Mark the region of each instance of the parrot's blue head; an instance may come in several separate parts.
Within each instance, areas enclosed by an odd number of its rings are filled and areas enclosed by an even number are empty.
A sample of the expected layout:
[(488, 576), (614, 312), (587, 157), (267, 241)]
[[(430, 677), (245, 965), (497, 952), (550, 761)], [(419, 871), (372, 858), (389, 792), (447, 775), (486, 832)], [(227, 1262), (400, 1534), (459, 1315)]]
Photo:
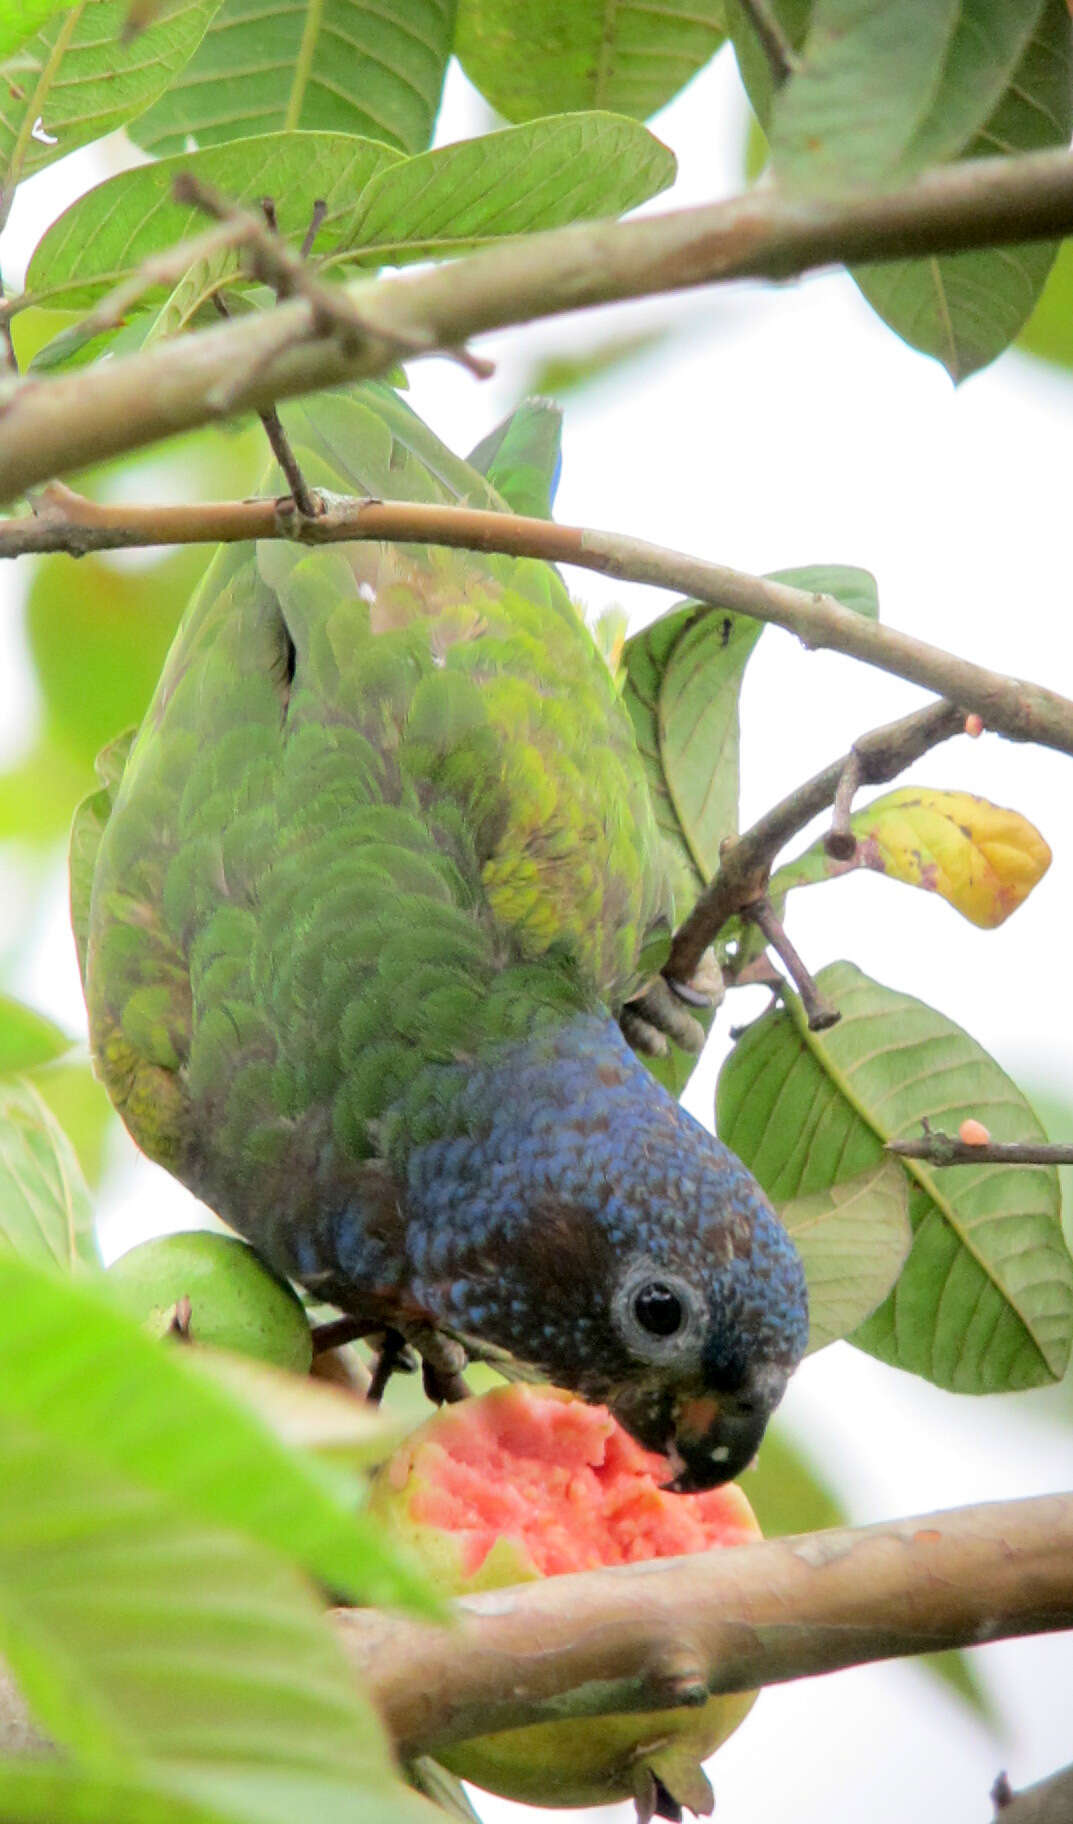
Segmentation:
[(642, 1444), (669, 1457), (677, 1489), (702, 1489), (730, 1480), (751, 1460), (808, 1338), (807, 1294), (801, 1260), (762, 1191), (740, 1161), (676, 1104), (628, 1049), (613, 1021), (582, 1015), (468, 1071), (450, 1135), (414, 1148), (408, 1165), (408, 1246), (417, 1294), (438, 1323), (481, 1356), (508, 1358), (514, 1366), (605, 1403)]

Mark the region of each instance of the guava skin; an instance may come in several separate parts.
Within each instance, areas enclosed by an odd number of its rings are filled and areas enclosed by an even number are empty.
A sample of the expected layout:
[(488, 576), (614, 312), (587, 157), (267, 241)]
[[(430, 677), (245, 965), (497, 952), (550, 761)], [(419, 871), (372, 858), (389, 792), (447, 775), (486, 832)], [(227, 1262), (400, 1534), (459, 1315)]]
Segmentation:
[(189, 1299), (189, 1314), (182, 1313), (181, 1330), (190, 1341), (230, 1350), (298, 1374), (308, 1374), (312, 1359), (312, 1341), (305, 1309), (289, 1285), (274, 1274), (247, 1243), (205, 1229), (156, 1237), (135, 1246), (112, 1262), (105, 1276), (120, 1306), (157, 1336), (174, 1328), (177, 1306)]
[[(469, 1399), (434, 1416), (409, 1437), (374, 1479), (369, 1504), (394, 1539), (410, 1548), (441, 1592), (457, 1597), (543, 1577), (537, 1558), (546, 1557), (564, 1571), (749, 1542), (762, 1536), (747, 1501), (735, 1485), (695, 1496), (667, 1491), (668, 1466), (639, 1447), (606, 1412), (558, 1389), (515, 1385)], [(465, 1741), (442, 1750), (437, 1757), (452, 1773), (502, 1797), (544, 1807), (584, 1807), (636, 1797), (643, 1815), (678, 1818), (682, 1810), (710, 1812), (713, 1798), (701, 1765), (744, 1719), (756, 1693), (714, 1696), (701, 1706), (540, 1724)], [(607, 1478), (608, 1536), (603, 1542), (591, 1498)], [(638, 1518), (636, 1534), (614, 1537), (617, 1513)], [(683, 1527), (695, 1540), (683, 1546)]]

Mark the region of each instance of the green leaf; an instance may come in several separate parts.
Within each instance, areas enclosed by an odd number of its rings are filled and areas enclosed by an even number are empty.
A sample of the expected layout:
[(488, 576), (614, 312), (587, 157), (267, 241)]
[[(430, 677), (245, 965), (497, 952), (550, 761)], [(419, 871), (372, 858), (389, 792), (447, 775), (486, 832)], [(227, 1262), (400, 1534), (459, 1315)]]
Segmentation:
[(0, 73), (0, 191), (10, 192), (25, 177), (79, 147), (130, 121), (159, 96), (193, 54), (221, 0), (164, 0), (151, 25), (127, 43), (120, 42), (130, 0), (85, 0), (50, 16), (40, 30), (22, 45)]
[[(763, 163), (768, 157), (767, 134), (776, 93), (770, 61), (756, 32), (752, 18), (739, 0), (726, 0), (726, 19), (741, 77), (764, 138)], [(813, 0), (768, 0), (769, 11), (790, 48), (800, 58), (808, 34), (813, 8)]]
[(0, 61), (7, 60), (14, 51), (41, 28), (54, 13), (71, 4), (71, 0), (0, 0)]
[[(0, 1082), (0, 1269), (16, 1268), (16, 1262), (7, 1258), (8, 1252), (38, 1267), (73, 1269), (98, 1266), (91, 1200), (70, 1142), (30, 1082), (11, 1077)], [(4, 1329), (10, 1316), (5, 1306)]]
[(952, 1649), (922, 1655), (916, 1663), (940, 1682), (948, 1692), (960, 1700), (978, 1720), (994, 1732), (1001, 1731), (1003, 1721), (1001, 1712), (990, 1690), (978, 1673), (975, 1659), (963, 1651)]
[[(623, 644), (623, 700), (631, 716), (662, 836), (679, 918), (692, 907), (698, 892), (717, 871), (721, 841), (738, 830), (739, 756), (738, 698), (745, 665), (764, 627), (760, 621), (700, 604), (686, 603), (672, 609)], [(853, 566), (815, 565), (775, 572), (768, 579), (811, 591), (831, 593), (847, 606), (873, 619), (878, 616), (877, 588), (871, 573)]]
[[(323, 201), (327, 208), (315, 244), (318, 255), (348, 244), (361, 196), (376, 172), (400, 160), (401, 154), (387, 146), (341, 133), (294, 131), (254, 137), (192, 153), (181, 153), (110, 177), (81, 196), (50, 227), (33, 253), (26, 284), (35, 296), (61, 297), (72, 306), (87, 308), (105, 291), (129, 278), (149, 256), (201, 232), (207, 224), (201, 212), (172, 201), (172, 183), (179, 171), (188, 172), (237, 202), (256, 207), (264, 196), (272, 196), (283, 237), (300, 244), (309, 226), (315, 202)], [(233, 255), (220, 268), (235, 267)], [(159, 286), (147, 298), (165, 295)]]
[(455, 50), (470, 80), (506, 120), (521, 121), (558, 111), (603, 108), (644, 120), (668, 102), (714, 55), (724, 38), (724, 0), (673, 0), (654, 9), (642, 0), (622, 0), (610, 7), (605, 0), (460, 0)]
[(884, 1160), (853, 1178), (796, 1198), (780, 1206), (779, 1216), (802, 1257), (808, 1285), (810, 1325), (809, 1352), (845, 1337), (873, 1313), (895, 1284), (913, 1241), (909, 1218), (907, 1175), (895, 1160)]
[(0, 993), (0, 1075), (28, 1071), (59, 1057), (71, 1049), (73, 1041), (54, 1023), (24, 1004)]
[(354, 1510), (358, 1492), (325, 1466), (286, 1450), (269, 1428), (186, 1363), (182, 1351), (157, 1342), (115, 1310), (104, 1291), (57, 1281), (15, 1259), (0, 1257), (0, 1411), (55, 1437), (92, 1436), (102, 1462), (177, 1500), (206, 1524), (234, 1527), (282, 1553), (352, 1600), (431, 1607), (426, 1585), (387, 1547), (372, 1520)]
[(688, 602), (672, 610), (625, 642), (623, 700), (633, 723), (669, 865), (677, 916), (687, 913), (705, 883), (717, 869), (720, 841), (737, 831), (739, 774), (738, 696), (745, 665), (763, 629), (757, 620)]
[(848, 1515), (835, 1493), (790, 1436), (785, 1425), (777, 1418), (767, 1431), (755, 1462), (743, 1479), (742, 1486), (756, 1515), (765, 1537), (772, 1538), (848, 1525)]
[(133, 135), (146, 150), (161, 154), (187, 150), (188, 140), (201, 147), (286, 129), (302, 128), (363, 136), (413, 153), (426, 147), (431, 137), (452, 42), (454, 0), (292, 0), (225, 0), (194, 58), (157, 104), (137, 122)]
[(903, 0), (894, 8), (885, 0), (816, 0), (805, 45), (795, 73), (775, 97), (769, 133), (772, 159), (780, 182), (793, 187), (824, 191), (879, 182), (895, 169), (933, 92), (957, 23), (958, 0)]
[(606, 381), (619, 382), (629, 379), (635, 366), (667, 342), (669, 332), (665, 327), (628, 335), (605, 338), (581, 348), (575, 353), (561, 351), (539, 360), (526, 379), (524, 391), (530, 394), (548, 395), (560, 401), (567, 393), (576, 393)]
[(429, 1756), (421, 1756), (408, 1765), (407, 1771), (410, 1782), (416, 1789), (434, 1802), (441, 1812), (450, 1817), (462, 1820), (462, 1824), (482, 1824), (482, 1820), (470, 1802), (462, 1781)]
[(517, 235), (595, 217), (615, 216), (658, 193), (674, 181), (677, 163), (668, 148), (636, 122), (609, 111), (559, 114), (437, 149), (378, 173), (361, 199), (348, 237), (349, 257), (367, 267), (456, 254), (502, 236)]
[(1073, 367), (1073, 239), (1062, 242), (1043, 289), (1028, 320), (1017, 338), (1016, 346), (1026, 353), (1064, 368)]
[(94, 554), (79, 559), (58, 555), (36, 569), (26, 607), (26, 632), (44, 704), (49, 734), (83, 764), (85, 787), (92, 783), (94, 756), (121, 730), (142, 719), (182, 612), (205, 562), (203, 552), (178, 552), (136, 570), (124, 570)]
[(235, 1814), (171, 1793), (148, 1770), (140, 1778), (127, 1773), (106, 1774), (52, 1759), (30, 1759), (0, 1759), (0, 1812), (5, 1824), (101, 1824), (104, 1819), (109, 1824), (235, 1824)]
[(810, 592), (830, 594), (845, 606), (869, 619), (879, 619), (878, 585), (875, 578), (869, 571), (855, 566), (829, 564), (796, 567), (771, 573), (766, 579)]
[[(914, 261), (856, 267), (852, 273), (864, 296), (881, 317), (912, 346), (940, 360), (955, 381), (968, 377), (999, 355), (1022, 330), (1043, 290), (1056, 255), (1056, 242), (1017, 245)], [(997, 106), (976, 138), (963, 151), (965, 156), (1011, 155), (1066, 144), (1073, 129), (1073, 26), (1063, 0), (1047, 0), (1040, 23)]]
[(959, 155), (981, 131), (1010, 90), (1044, 8), (1039, 0), (905, 0), (894, 10), (882, 0), (817, 0), (798, 70), (775, 99), (771, 129), (772, 156), (781, 182), (823, 190), (885, 182)]
[[(717, 1129), (777, 1203), (839, 1184), (879, 1162), (887, 1139), (916, 1134), (925, 1117), (954, 1132), (966, 1116), (982, 1117), (997, 1140), (1039, 1140), (1043, 1129), (1026, 1099), (999, 1066), (961, 1028), (916, 999), (881, 986), (844, 961), (820, 972), (819, 989), (843, 1014), (839, 1024), (823, 1034), (810, 1032), (796, 996), (749, 1028), (720, 1073)], [(943, 1170), (907, 1160), (914, 1244), (893, 1292), (851, 1340), (883, 1359), (958, 1392), (994, 1392), (1035, 1386), (1060, 1377), (1069, 1358), (1073, 1321), (1073, 1265), (1062, 1238), (1057, 1174), (1050, 1168), (983, 1164)]]
[(393, 1778), (385, 1734), (308, 1587), (283, 1557), (250, 1540), (191, 1518), (166, 1496), (122, 1474), (96, 1453), (105, 1438), (88, 1423), (77, 1427), (80, 1443), (4, 1411), (0, 1419), (5, 1498), (0, 1511), (0, 1641), (34, 1717), (52, 1738), (102, 1776), (152, 1775), (174, 1793), (249, 1824), (292, 1824), (296, 1817), (316, 1818), (318, 1824), (368, 1824), (386, 1817), (416, 1824), (430, 1813)]
[(118, 1124), (118, 1118), (106, 1093), (87, 1062), (78, 1060), (77, 1054), (73, 1059), (64, 1059), (48, 1064), (29, 1073), (29, 1080), (71, 1143), (83, 1175), (90, 1186), (97, 1188), (103, 1175), (108, 1140)]

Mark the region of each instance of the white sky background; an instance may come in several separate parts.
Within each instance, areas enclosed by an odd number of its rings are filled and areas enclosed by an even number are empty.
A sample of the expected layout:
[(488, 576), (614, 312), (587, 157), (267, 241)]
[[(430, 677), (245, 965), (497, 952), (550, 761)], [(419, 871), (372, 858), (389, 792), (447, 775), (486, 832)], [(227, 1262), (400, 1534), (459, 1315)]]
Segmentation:
[[(833, 274), (788, 287), (735, 286), (597, 312), (483, 341), (499, 372), (484, 386), (442, 361), (413, 367), (411, 402), (463, 453), (511, 406), (539, 354), (676, 321), (689, 335), (567, 404), (559, 519), (623, 530), (754, 571), (825, 561), (863, 564), (878, 575), (883, 620), (975, 660), (1073, 693), (1073, 602), (1068, 551), (1071, 380), (1011, 354), (956, 392), (937, 365), (908, 351), (879, 324), (847, 278)], [(1062, 1636), (982, 1648), (975, 1659), (1006, 1717), (1006, 1735), (995, 1739), (912, 1666), (875, 1667), (770, 1691), (710, 1768), (723, 1824), (908, 1824), (984, 1824), (991, 1781), (1002, 1765), (1019, 1786), (1073, 1758), (1073, 1639)], [(976, 931), (935, 898), (864, 875), (790, 900), (791, 934), (813, 970), (844, 954), (884, 982), (933, 1002), (969, 1029), (1025, 1086), (1048, 1086), (1073, 1104), (1073, 992), (1067, 954), (1073, 887), (1069, 760), (988, 737), (946, 745), (909, 776), (985, 794), (1030, 816), (1054, 848), (1052, 871), (1027, 905), (997, 934)], [(1073, 1424), (1052, 1396), (980, 1402), (946, 1396), (839, 1344), (804, 1366), (786, 1399), (785, 1413), (859, 1521), (1073, 1486)], [(833, 655), (808, 654), (787, 635), (769, 629), (750, 664), (743, 695), (743, 825), (869, 728), (920, 704), (923, 692)], [(738, 189), (744, 112), (732, 63), (725, 55), (654, 123), (681, 162), (679, 184), (653, 208), (705, 200)], [(112, 1254), (153, 1229), (188, 1226), (202, 1212), (172, 1180), (125, 1149), (105, 1209), (105, 1243)], [(19, 990), (74, 1030), (85, 1030), (60, 878)], [(20, 266), (45, 223), (102, 169), (83, 155), (28, 184), (5, 243), (6, 265)], [(0, 621), (0, 757), (32, 728), (31, 676), (17, 637), (16, 580), (7, 572)], [(593, 609), (617, 601), (645, 620), (665, 604), (658, 594), (578, 572), (567, 580)], [(454, 71), (440, 125), (441, 141), (483, 130), (484, 107)], [(725, 1049), (726, 1017), (689, 1100), (709, 1120), (715, 1068)], [(481, 1796), (488, 1824), (538, 1816)], [(735, 1024), (761, 1011), (767, 998), (758, 992), (732, 997)], [(610, 1824), (633, 1808), (599, 1814)]]

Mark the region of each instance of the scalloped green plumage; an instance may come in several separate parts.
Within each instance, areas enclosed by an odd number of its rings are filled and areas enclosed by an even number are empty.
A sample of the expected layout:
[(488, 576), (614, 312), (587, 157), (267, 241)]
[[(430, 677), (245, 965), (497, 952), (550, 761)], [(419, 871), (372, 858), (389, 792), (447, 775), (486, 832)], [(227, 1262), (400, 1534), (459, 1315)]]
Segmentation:
[[(221, 552), (194, 601), (118, 785), (88, 800), (75, 824), (71, 886), (95, 1048), (109, 1091), (141, 1146), (210, 1199), (273, 1258), (272, 1238), (309, 1199), (328, 1207), (364, 1160), (392, 1152), (384, 1121), (427, 1121), (428, 1066), (598, 1005), (616, 1009), (636, 985), (645, 934), (667, 908), (644, 772), (612, 679), (554, 570), (533, 561), (361, 542), (317, 550), (277, 542)], [(387, 387), (374, 385), (289, 409), (288, 430), (310, 482), (337, 491), (502, 506), (488, 482), (442, 446)]]

